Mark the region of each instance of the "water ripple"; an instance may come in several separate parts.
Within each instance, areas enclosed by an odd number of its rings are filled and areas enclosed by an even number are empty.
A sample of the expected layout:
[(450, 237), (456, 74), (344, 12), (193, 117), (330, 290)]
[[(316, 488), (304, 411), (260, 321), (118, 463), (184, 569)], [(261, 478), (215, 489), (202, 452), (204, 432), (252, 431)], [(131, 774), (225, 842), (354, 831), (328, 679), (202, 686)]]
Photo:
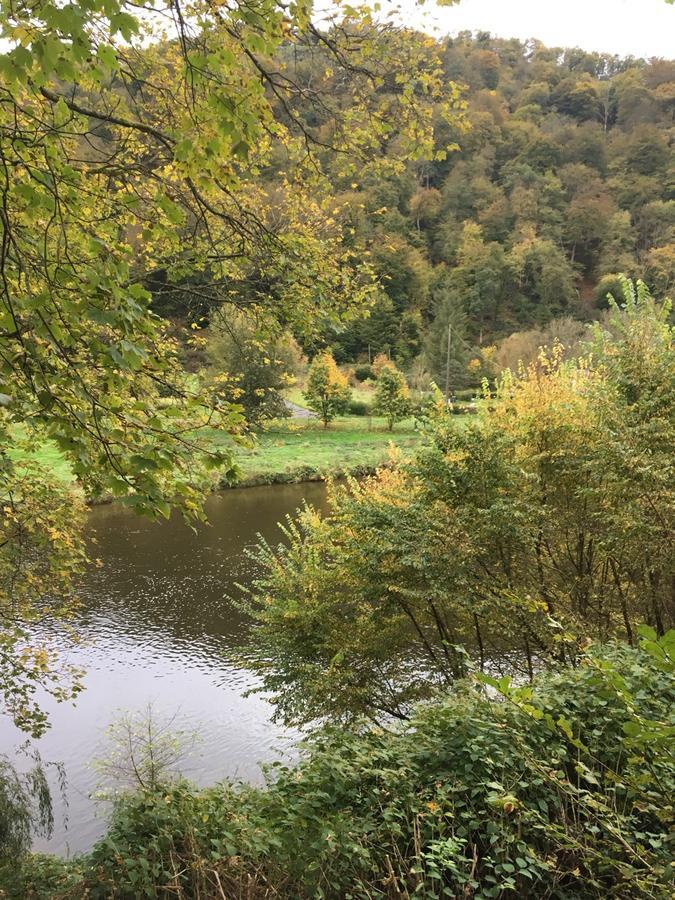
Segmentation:
[[(68, 827), (63, 826), (66, 808), (56, 794), (56, 832), (49, 842), (38, 842), (38, 848), (64, 854), (86, 850), (105, 829), (106, 810), (98, 808), (91, 797), (98, 787), (92, 760), (101, 757), (104, 729), (123, 710), (143, 710), (150, 704), (169, 718), (178, 713), (198, 737), (197, 750), (185, 764), (184, 773), (201, 785), (227, 778), (261, 782), (261, 765), (279, 758), (292, 760), (297, 733), (272, 725), (270, 704), (262, 695), (241, 696), (257, 684), (249, 672), (236, 666), (234, 648), (246, 639), (246, 620), (226, 598), (236, 594), (236, 583), (247, 583), (254, 569), (243, 551), (254, 544), (258, 531), (271, 540), (277, 540), (276, 524), (306, 500), (320, 506), (325, 498), (324, 486), (316, 483), (229, 491), (208, 500), (210, 525), (193, 534), (177, 517), (159, 525), (136, 519), (125, 509), (113, 506), (100, 507), (90, 513), (92, 556), (102, 559), (101, 568), (91, 568), (79, 591), (82, 603), (75, 626), (82, 643), (72, 645), (58, 622), (44, 622), (39, 630), (53, 642), (68, 661), (85, 669), (85, 690), (75, 705), (45, 702), (53, 726), (38, 745), (44, 759), (63, 762), (68, 782)], [(24, 739), (6, 718), (0, 718), (0, 751), (12, 753)]]

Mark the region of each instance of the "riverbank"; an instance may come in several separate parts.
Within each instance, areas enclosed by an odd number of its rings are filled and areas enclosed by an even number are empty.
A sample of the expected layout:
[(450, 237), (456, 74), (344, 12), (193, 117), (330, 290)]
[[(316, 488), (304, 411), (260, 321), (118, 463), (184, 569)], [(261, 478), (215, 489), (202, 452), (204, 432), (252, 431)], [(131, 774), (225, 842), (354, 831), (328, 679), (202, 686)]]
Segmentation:
[[(388, 430), (384, 419), (377, 417), (344, 416), (338, 418), (326, 429), (316, 420), (296, 417), (276, 420), (255, 434), (251, 447), (237, 446), (234, 452), (241, 475), (237, 488), (266, 484), (318, 481), (331, 477), (368, 474), (384, 463), (397, 449), (407, 456), (422, 438), (412, 418), (397, 424), (392, 432)], [(72, 471), (67, 461), (54, 444), (47, 442), (29, 455), (56, 478), (63, 481), (73, 481)], [(227, 433), (214, 430), (209, 434), (215, 446), (233, 447), (233, 441)], [(215, 489), (230, 487), (223, 480), (214, 482)]]
[[(590, 647), (579, 666), (536, 675), (526, 695), (513, 689), (508, 678), (490, 682), (510, 703), (463, 683), (460, 689), (449, 688), (415, 709), (409, 722), (384, 728), (327, 728), (295, 764), (278, 766), (260, 787), (227, 781), (203, 788), (173, 777), (168, 766), (148, 785), (145, 770), (135, 774), (142, 786), (121, 796), (106, 832), (90, 852), (69, 860), (29, 854), (0, 863), (0, 878), (8, 900), (31, 897), (82, 900), (87, 897), (274, 898), (417, 897), (421, 900), (443, 897), (573, 897), (585, 900), (606, 896), (669, 898), (671, 858), (668, 829), (674, 767), (667, 750), (667, 723), (675, 696), (669, 672), (673, 635), (643, 641), (639, 649)], [(642, 709), (648, 709), (654, 733), (645, 734)], [(149, 746), (139, 730), (139, 745)], [(632, 701), (640, 697), (640, 715)]]
[[(392, 431), (388, 431), (384, 419), (352, 416), (337, 418), (326, 430), (317, 420), (295, 418), (272, 422), (266, 430), (256, 434), (254, 446), (237, 448), (235, 458), (242, 474), (238, 486), (325, 480), (328, 477), (365, 474), (374, 471), (397, 451), (408, 455), (419, 442), (421, 436), (412, 419), (401, 423)], [(229, 436), (215, 432), (213, 438), (216, 445), (230, 443)]]

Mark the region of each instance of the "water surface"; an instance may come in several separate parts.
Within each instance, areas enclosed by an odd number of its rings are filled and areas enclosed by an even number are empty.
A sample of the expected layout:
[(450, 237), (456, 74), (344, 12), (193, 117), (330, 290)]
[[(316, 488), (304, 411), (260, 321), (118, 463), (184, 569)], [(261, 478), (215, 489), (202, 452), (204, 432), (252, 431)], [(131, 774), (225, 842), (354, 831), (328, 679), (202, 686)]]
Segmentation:
[[(253, 677), (234, 663), (234, 647), (246, 639), (246, 621), (227, 598), (236, 592), (235, 585), (250, 582), (253, 567), (243, 551), (255, 543), (257, 532), (274, 541), (280, 536), (276, 523), (300, 506), (304, 500), (322, 508), (325, 502), (325, 485), (316, 483), (230, 490), (210, 497), (206, 504), (210, 524), (193, 532), (176, 516), (164, 523), (149, 523), (117, 505), (97, 507), (88, 514), (92, 553), (102, 564), (90, 570), (80, 587), (83, 605), (75, 624), (83, 645), (69, 652), (69, 660), (85, 669), (85, 690), (74, 705), (47, 703), (52, 728), (37, 744), (44, 759), (62, 762), (67, 778), (68, 822), (65, 828), (63, 803), (56, 797), (56, 827), (51, 841), (38, 840), (37, 847), (62, 854), (87, 850), (105, 829), (106, 808), (91, 799), (101, 779), (90, 763), (106, 753), (105, 729), (123, 710), (142, 711), (150, 704), (158, 718), (176, 715), (180, 726), (198, 734), (198, 742), (182, 769), (199, 784), (209, 784), (226, 777), (261, 781), (261, 763), (292, 757), (295, 735), (270, 722), (271, 707), (262, 696), (242, 696), (255, 683)], [(0, 752), (12, 753), (24, 738), (7, 719), (0, 719)]]

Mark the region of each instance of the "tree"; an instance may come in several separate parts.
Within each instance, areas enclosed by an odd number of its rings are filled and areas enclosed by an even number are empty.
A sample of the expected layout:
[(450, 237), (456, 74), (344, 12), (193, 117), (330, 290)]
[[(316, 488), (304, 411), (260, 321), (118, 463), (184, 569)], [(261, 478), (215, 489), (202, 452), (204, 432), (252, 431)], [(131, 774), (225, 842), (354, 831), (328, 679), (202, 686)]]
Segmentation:
[[(149, 515), (168, 503), (197, 508), (198, 496), (191, 483), (196, 459), (209, 448), (197, 438), (207, 420), (213, 426), (218, 411), (204, 411), (204, 401), (182, 379), (173, 343), (148, 308), (152, 276), (164, 272), (167, 283), (185, 290), (186, 276), (198, 274), (207, 285), (223, 288), (243, 281), (257, 285), (247, 302), (273, 306), (276, 315), (302, 331), (359, 306), (370, 293), (372, 280), (357, 273), (355, 253), (342, 244), (341, 228), (322, 208), (315, 148), (327, 145), (344, 154), (346, 166), (368, 162), (377, 121), (395, 120), (401, 155), (434, 154), (429, 126), (421, 130), (422, 105), (399, 101), (401, 93), (373, 92), (369, 87), (380, 65), (393, 66), (389, 52), (399, 48), (407, 66), (430, 68), (434, 53), (413, 41), (394, 47), (399, 38), (367, 27), (368, 13), (354, 13), (353, 27), (324, 38), (309, 22), (304, 5), (288, 14), (272, 0), (251, 14), (246, 4), (214, 14), (198, 2), (177, 16), (178, 33), (161, 41), (146, 41), (147, 25), (124, 0), (54, 11), (49, 3), (6, 15), (4, 34), (10, 48), (0, 59), (7, 92), (2, 109), (2, 162), (6, 177), (0, 305), (0, 390), (14, 396), (16, 415), (46, 428), (73, 459), (77, 473), (91, 493), (111, 491)], [(341, 67), (349, 57), (355, 95), (347, 113), (325, 100), (315, 129), (291, 104), (303, 81), (286, 44), (295, 42), (303, 59), (318, 55), (325, 66)], [(273, 186), (255, 180), (257, 170), (285, 156), (285, 172)], [(157, 402), (160, 392), (176, 400), (167, 410)], [(442, 88), (429, 72), (429, 98)], [(237, 428), (225, 407), (222, 425)], [(333, 75), (324, 74), (328, 91)]]
[(363, 316), (355, 319), (339, 329), (335, 336), (329, 336), (334, 355), (339, 362), (355, 360), (361, 355), (369, 354), (371, 358), (375, 355), (389, 351), (396, 346), (401, 330), (402, 319), (411, 314), (407, 313), (397, 315), (392, 301), (384, 291), (379, 290), (370, 306), (363, 311)]
[(588, 325), (569, 317), (552, 319), (544, 328), (536, 328), (520, 332), (514, 332), (495, 346), (489, 356), (489, 362), (493, 375), (499, 376), (506, 369), (510, 369), (514, 372), (537, 365), (543, 350), (550, 351), (555, 347), (560, 359), (578, 359), (587, 349), (591, 337)]
[(383, 236), (377, 243), (374, 252), (374, 266), (381, 278), (384, 289), (393, 302), (396, 312), (399, 313), (411, 306), (418, 307), (423, 306), (428, 296), (432, 274), (430, 265), (423, 252), (396, 234)]
[(390, 356), (385, 353), (378, 353), (372, 361), (372, 372), (376, 379), (378, 378), (381, 372), (386, 366), (391, 365), (391, 361)]
[(351, 395), (347, 379), (339, 370), (332, 355), (327, 350), (316, 355), (310, 366), (308, 376), (307, 385), (304, 395), (311, 409), (317, 412), (325, 428), (338, 415), (346, 411)]
[(510, 274), (502, 246), (495, 242), (486, 243), (483, 239), (481, 227), (472, 223), (465, 223), (457, 256), (457, 265), (450, 272), (445, 280), (448, 286), (462, 302), (462, 307), (467, 315), (467, 328), (470, 323), (473, 334), (481, 342), (483, 330), (494, 330), (499, 328), (503, 308), (509, 292), (510, 284)]
[[(210, 312), (224, 302), (264, 312), (303, 335), (360, 310), (374, 291), (373, 276), (359, 249), (345, 239), (341, 210), (332, 203), (322, 160), (327, 151), (339, 158), (342, 175), (380, 169), (380, 141), (393, 143), (384, 168), (399, 171), (408, 158), (434, 158), (432, 110), (440, 122), (456, 105), (441, 77), (438, 48), (414, 35), (374, 25), (370, 11), (350, 9), (348, 25), (327, 21), (323, 31), (312, 22), (309, 4), (237, 3), (217, 9), (199, 0), (168, 10), (115, 0), (62, 5), (40, 0), (30, 7), (0, 10), (2, 35), (0, 133), (0, 395), (10, 398), (0, 406), (0, 587), (5, 640), (19, 648), (14, 638), (56, 583), (82, 562), (78, 517), (61, 515), (69, 502), (49, 479), (27, 477), (27, 468), (14, 462), (26, 441), (36, 447), (49, 439), (65, 454), (84, 493), (90, 497), (113, 496), (149, 517), (168, 516), (175, 506), (188, 518), (201, 517), (206, 467), (217, 466), (233, 476), (232, 452), (214, 449), (206, 426), (236, 433), (246, 425), (239, 409), (183, 370), (179, 343), (150, 303), (179, 311), (186, 297)], [(2, 686), (16, 723), (32, 731), (35, 718), (12, 695), (50, 681), (52, 655), (29, 647), (35, 666), (22, 669), (11, 654), (3, 661)], [(15, 567), (31, 570), (31, 591), (16, 601)], [(345, 76), (351, 82), (349, 103), (332, 89)], [(261, 170), (276, 172), (274, 180), (260, 178)]]
[(525, 299), (524, 309), (521, 313), (522, 319), (542, 323), (557, 315), (563, 315), (573, 310), (578, 297), (576, 289), (576, 274), (573, 265), (562, 250), (553, 241), (541, 239), (529, 234), (511, 249), (508, 257), (512, 272), (518, 287)]
[(651, 282), (660, 293), (669, 294), (675, 287), (675, 241), (663, 246), (651, 249), (646, 255), (645, 266), (647, 275)]
[(25, 746), (20, 751), (31, 763), (27, 772), (24, 764), (20, 772), (4, 755), (0, 757), (0, 870), (1, 876), (16, 868), (17, 862), (30, 851), (32, 840), (36, 834), (48, 838), (52, 835), (54, 820), (47, 770), (50, 766), (57, 769), (60, 777), (65, 777), (60, 765), (44, 764), (38, 752)]
[(308, 509), (286, 528), (287, 546), (259, 548), (260, 575), (252, 590), (251, 609), (259, 627), (260, 650), (250, 660), (287, 721), (307, 722), (326, 714), (337, 718), (406, 716), (413, 702), (431, 696), (466, 672), (467, 656), (475, 656), (477, 666), (508, 667), (532, 678), (535, 666), (575, 661), (584, 641), (619, 636), (634, 645), (637, 623), (647, 621), (660, 636), (673, 624), (672, 585), (673, 467), (675, 361), (669, 303), (655, 304), (643, 284), (624, 283), (624, 309), (614, 308), (610, 321), (597, 327), (591, 356), (564, 362), (556, 348), (520, 374), (507, 373), (472, 425), (458, 428), (441, 404), (432, 418), (426, 442), (411, 463), (332, 490), (328, 517)]
[(604, 273), (603, 277), (616, 272), (622, 272), (627, 275), (633, 275), (637, 268), (636, 249), (637, 236), (636, 231), (632, 228), (630, 213), (623, 210), (614, 214), (604, 223), (599, 268)]
[(429, 328), (425, 344), (424, 359), (435, 383), (443, 390), (447, 386), (450, 391), (466, 387), (468, 380), (467, 365), (469, 361), (469, 351), (465, 341), (466, 317), (459, 294), (450, 287), (446, 282), (439, 285), (434, 292), (434, 318)]
[(304, 358), (296, 341), (289, 333), (278, 334), (276, 329), (265, 328), (265, 322), (259, 322), (249, 313), (223, 309), (216, 314), (209, 327), (206, 348), (214, 390), (228, 400), (242, 407), (248, 424), (259, 425), (267, 420), (287, 416), (288, 412), (282, 391), (293, 383), (303, 367)]
[(36, 448), (29, 434), (10, 434), (4, 426), (0, 408), (0, 442), (7, 434), (18, 460), (0, 453), (0, 645), (1, 649), (0, 690), (4, 709), (18, 728), (38, 738), (49, 724), (40, 704), (40, 694), (49, 695), (58, 700), (72, 700), (81, 689), (80, 672), (67, 663), (67, 648), (71, 639), (65, 633), (60, 643), (48, 638), (36, 639), (34, 625), (44, 619), (51, 620), (68, 617), (76, 605), (74, 583), (86, 564), (85, 550), (79, 536), (84, 519), (84, 502), (72, 487), (47, 474), (32, 456)]
[(552, 102), (560, 112), (580, 120), (587, 120), (597, 118), (600, 108), (600, 103), (595, 82), (589, 78), (578, 81), (571, 77), (562, 81), (555, 89), (552, 96)]
[(404, 375), (391, 363), (382, 367), (377, 378), (373, 410), (376, 414), (381, 415), (387, 420), (388, 428), (391, 432), (395, 423), (403, 419), (410, 414), (411, 407), (408, 387)]
[[(441, 123), (436, 135), (453, 150), (444, 160), (418, 161), (404, 173), (368, 173), (348, 182), (340, 173), (340, 165), (328, 164), (337, 197), (349, 197), (349, 228), (354, 239), (363, 239), (381, 284), (393, 302), (391, 308), (379, 300), (370, 323), (359, 320), (323, 336), (341, 363), (356, 359), (368, 349), (389, 350), (393, 358), (408, 362), (425, 340), (435, 285), (446, 278), (462, 299), (468, 337), (477, 343), (497, 341), (512, 331), (544, 326), (551, 317), (583, 314), (594, 284), (605, 275), (618, 271), (659, 285), (668, 284), (667, 253), (647, 255), (673, 242), (666, 169), (672, 65), (664, 60), (647, 62), (464, 34), (443, 48), (445, 75), (467, 84), (465, 119)], [(635, 105), (634, 114), (616, 116), (627, 100)], [(403, 323), (405, 314), (419, 317), (419, 340), (413, 319)]]
[(442, 199), (439, 190), (432, 188), (419, 188), (411, 198), (409, 204), (410, 210), (410, 214), (415, 224), (418, 233), (422, 223), (428, 224), (434, 222), (440, 211)]

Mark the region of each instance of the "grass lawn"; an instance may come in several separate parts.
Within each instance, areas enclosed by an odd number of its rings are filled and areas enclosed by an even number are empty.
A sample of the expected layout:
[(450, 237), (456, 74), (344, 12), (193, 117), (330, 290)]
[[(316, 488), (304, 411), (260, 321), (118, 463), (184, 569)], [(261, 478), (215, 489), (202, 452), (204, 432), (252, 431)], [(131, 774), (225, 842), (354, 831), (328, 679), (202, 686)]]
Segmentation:
[[(264, 431), (257, 435), (254, 447), (237, 447), (236, 457), (245, 481), (299, 480), (303, 477), (316, 477), (374, 468), (388, 458), (390, 445), (394, 444), (405, 452), (412, 450), (421, 437), (414, 429), (412, 419), (400, 423), (389, 433), (383, 419), (350, 416), (337, 418), (326, 430), (317, 420), (288, 419), (275, 421)], [(229, 437), (216, 432), (213, 436), (216, 442), (231, 443)]]
[(17, 462), (22, 458), (33, 460), (37, 463), (49, 474), (58, 480), (71, 483), (74, 479), (69, 463), (55, 444), (49, 441), (42, 444), (30, 453), (9, 449), (8, 454), (10, 458)]
[[(384, 418), (346, 416), (338, 418), (326, 429), (315, 419), (283, 419), (270, 423), (267, 429), (258, 434), (252, 447), (235, 446), (234, 453), (242, 474), (243, 483), (287, 482), (372, 469), (387, 460), (392, 444), (401, 449), (404, 455), (409, 454), (421, 439), (412, 419), (398, 423), (392, 432), (388, 431)], [(65, 481), (72, 481), (73, 477), (68, 463), (54, 444), (46, 443), (29, 455), (54, 476)], [(233, 443), (229, 435), (214, 430), (210, 433), (214, 444), (232, 447)], [(467, 417), (457, 416), (457, 421), (460, 426)]]

